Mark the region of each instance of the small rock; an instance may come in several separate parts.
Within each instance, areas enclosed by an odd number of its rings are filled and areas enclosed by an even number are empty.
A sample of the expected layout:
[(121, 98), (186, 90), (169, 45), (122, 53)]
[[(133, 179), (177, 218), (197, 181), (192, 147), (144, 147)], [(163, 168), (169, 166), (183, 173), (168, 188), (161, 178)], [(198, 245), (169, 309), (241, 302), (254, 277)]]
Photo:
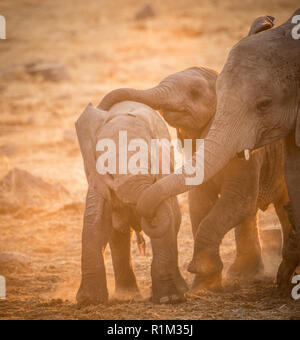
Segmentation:
[(48, 63), (44, 64), (32, 64), (26, 65), (26, 71), (29, 75), (34, 76), (41, 76), (44, 80), (56, 82), (59, 81), (68, 80), (69, 76), (64, 65), (61, 63)]
[(24, 209), (29, 206), (35, 206), (40, 208), (43, 204), (47, 204), (49, 201), (66, 200), (69, 196), (69, 192), (60, 184), (49, 184), (42, 179), (24, 170), (13, 168), (0, 182), (0, 213), (4, 214), (16, 212), (20, 209)]
[(151, 18), (155, 16), (155, 13), (151, 4), (145, 4), (136, 12), (135, 17), (136, 20), (144, 20), (148, 18)]

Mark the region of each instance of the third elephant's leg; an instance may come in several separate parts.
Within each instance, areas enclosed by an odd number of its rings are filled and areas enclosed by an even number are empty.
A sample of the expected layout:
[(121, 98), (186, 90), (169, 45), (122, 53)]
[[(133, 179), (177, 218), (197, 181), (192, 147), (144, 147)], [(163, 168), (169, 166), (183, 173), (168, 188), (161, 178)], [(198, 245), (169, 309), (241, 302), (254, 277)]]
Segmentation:
[(256, 214), (259, 183), (259, 164), (254, 157), (253, 161), (246, 162), (236, 159), (229, 164), (228, 173), (223, 180), (220, 197), (212, 209), (200, 224), (195, 237), (195, 245), (193, 259), (189, 266), (189, 271), (198, 274), (202, 281), (203, 286), (210, 289), (217, 289), (221, 286), (223, 265), (220, 257), (219, 248), (222, 241), (227, 232), (244, 221), (247, 218)]
[[(198, 228), (202, 221), (205, 217), (210, 211), (212, 209), (218, 198), (218, 193), (215, 189), (212, 183), (208, 183), (189, 191), (188, 195), (189, 203), (189, 210), (192, 228), (194, 238), (198, 229)], [(200, 279), (196, 274), (192, 286), (193, 289), (199, 285)]]
[(261, 274), (263, 274), (264, 268), (262, 258), (261, 247), (259, 238), (259, 234), (257, 226), (257, 219), (256, 214), (252, 214), (254, 215), (248, 217), (239, 225), (235, 228), (236, 250), (236, 257), (235, 261), (229, 269), (228, 274), (231, 279), (240, 279), (247, 282)]
[(115, 276), (115, 286), (117, 297), (124, 298), (131, 298), (134, 296), (138, 296), (139, 292), (136, 280), (135, 273), (134, 275), (131, 259), (131, 235), (132, 233), (129, 227), (128, 230), (124, 232), (118, 231), (114, 229), (113, 230), (110, 237), (109, 242), (111, 250), (114, 270)]
[(177, 235), (178, 229), (180, 222), (176, 216), (177, 215), (174, 209), (174, 205), (170, 199), (168, 203), (170, 208), (170, 212), (173, 218), (168, 231), (163, 237), (151, 239), (153, 256), (152, 266), (151, 270), (153, 301), (155, 303), (178, 303), (184, 301), (184, 293), (186, 289), (184, 281), (180, 273), (178, 266)]
[(300, 184), (300, 148), (296, 145), (294, 131), (285, 139), (285, 174), (286, 182), (290, 199), (290, 202), (288, 206), (289, 213), (289, 217), (291, 224), (291, 230), (286, 247), (283, 253), (283, 259), (278, 271), (277, 278), (278, 287), (283, 292), (290, 294), (290, 288), (291, 278), (295, 269), (300, 262)]

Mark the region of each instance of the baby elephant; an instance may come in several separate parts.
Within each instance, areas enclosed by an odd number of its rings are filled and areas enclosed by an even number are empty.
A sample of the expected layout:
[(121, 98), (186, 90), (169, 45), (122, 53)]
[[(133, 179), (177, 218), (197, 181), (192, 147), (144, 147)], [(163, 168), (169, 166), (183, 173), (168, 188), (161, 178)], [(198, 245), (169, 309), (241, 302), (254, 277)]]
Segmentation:
[[(139, 294), (136, 278), (132, 267), (130, 249), (132, 229), (139, 235), (142, 229), (151, 239), (153, 254), (153, 258), (151, 274), (152, 278), (152, 298), (154, 303), (178, 303), (184, 301), (184, 293), (187, 289), (186, 284), (180, 273), (178, 265), (177, 236), (181, 221), (181, 215), (177, 199), (173, 197), (164, 202), (159, 208), (156, 220), (150, 224), (136, 213), (136, 204), (140, 196), (149, 186), (162, 177), (160, 170), (152, 174), (149, 162), (146, 164), (140, 160), (136, 164), (136, 170), (126, 174), (126, 167), (135, 168), (131, 165), (137, 161), (137, 141), (143, 141), (148, 159), (153, 161), (154, 156), (150, 149), (152, 139), (170, 140), (169, 132), (165, 124), (158, 114), (149, 107), (143, 104), (135, 102), (122, 102), (112, 107), (108, 112), (93, 107), (90, 103), (76, 123), (76, 128), (88, 183), (88, 190), (83, 224), (82, 245), (82, 280), (77, 296), (78, 304), (92, 304), (105, 303), (108, 299), (108, 293), (104, 260), (104, 252), (108, 242), (110, 245), (115, 276), (115, 285), (116, 293), (128, 296), (134, 296)], [(159, 146), (155, 161), (161, 163), (162, 157), (166, 157)], [(104, 174), (106, 164), (117, 171)]]

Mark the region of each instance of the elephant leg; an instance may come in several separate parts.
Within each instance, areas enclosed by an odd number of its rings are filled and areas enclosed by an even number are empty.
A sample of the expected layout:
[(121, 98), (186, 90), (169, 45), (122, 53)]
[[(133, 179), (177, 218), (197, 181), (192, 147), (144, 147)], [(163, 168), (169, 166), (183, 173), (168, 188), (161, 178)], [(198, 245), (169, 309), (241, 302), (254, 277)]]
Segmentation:
[(295, 142), (295, 134), (291, 133), (285, 140), (285, 175), (289, 196), (291, 201), (287, 206), (289, 217), (291, 224), (291, 229), (286, 246), (283, 252), (283, 258), (278, 271), (277, 278), (277, 283), (280, 290), (284, 293), (290, 293), (291, 281), (292, 276), (297, 266), (300, 262), (300, 184), (300, 149)]
[(176, 254), (175, 253), (175, 258), (176, 264), (174, 272), (174, 279), (177, 290), (182, 294), (185, 294), (188, 290), (188, 286), (179, 269), (178, 258), (178, 244), (177, 240), (179, 231), (180, 231), (181, 219), (181, 213), (177, 198), (175, 197), (174, 197), (170, 199), (171, 202), (174, 215), (175, 234), (175, 238), (174, 243)]
[[(210, 211), (212, 209), (218, 198), (217, 192), (213, 186), (209, 183), (206, 183), (188, 192), (189, 206), (189, 210), (192, 229), (194, 239), (198, 228), (202, 221), (205, 217)], [(199, 286), (201, 280), (199, 276), (196, 274), (192, 285), (192, 289)]]
[(204, 183), (204, 184), (188, 192), (189, 210), (192, 228), (193, 236), (195, 237), (197, 231), (200, 224), (207, 214), (208, 214), (215, 204), (218, 198), (218, 192), (212, 184), (208, 183)]
[(152, 280), (152, 298), (154, 303), (162, 304), (171, 303), (179, 303), (185, 301), (184, 293), (187, 289), (184, 279), (182, 277), (178, 267), (177, 233), (178, 227), (176, 227), (176, 218), (173, 213), (173, 223), (166, 234), (160, 238), (151, 238), (153, 257), (151, 270)]
[(84, 217), (82, 237), (82, 278), (80, 287), (76, 298), (79, 304), (97, 304), (107, 302), (108, 298), (106, 275), (103, 253), (107, 244), (108, 237), (107, 231), (110, 226), (110, 218), (108, 205), (105, 201), (99, 194), (94, 187), (90, 186), (89, 187), (86, 200), (86, 205)]
[(221, 195), (214, 207), (203, 220), (199, 226), (196, 234), (193, 258), (189, 266), (188, 270), (193, 273), (198, 274), (201, 279), (201, 287), (213, 290), (219, 290), (222, 286), (222, 276), (223, 264), (220, 255), (219, 248), (222, 241), (227, 232), (244, 221), (247, 218), (256, 214), (259, 183), (259, 164), (254, 160), (249, 162), (238, 160), (233, 161), (229, 165), (230, 173), (227, 172), (222, 184)]
[(116, 296), (122, 299), (129, 299), (139, 296), (139, 290), (137, 284), (135, 275), (133, 269), (131, 259), (131, 240), (132, 232), (128, 226), (128, 231), (124, 233), (113, 229), (110, 237), (109, 242), (111, 250), (113, 265), (115, 276), (115, 284)]
[(245, 282), (249, 282), (258, 276), (264, 274), (264, 264), (263, 266), (261, 247), (259, 238), (259, 234), (257, 226), (257, 221), (256, 214), (255, 214), (245, 219), (242, 223), (235, 228), (236, 250), (236, 258), (234, 262), (229, 269), (227, 274), (231, 280), (238, 279)]

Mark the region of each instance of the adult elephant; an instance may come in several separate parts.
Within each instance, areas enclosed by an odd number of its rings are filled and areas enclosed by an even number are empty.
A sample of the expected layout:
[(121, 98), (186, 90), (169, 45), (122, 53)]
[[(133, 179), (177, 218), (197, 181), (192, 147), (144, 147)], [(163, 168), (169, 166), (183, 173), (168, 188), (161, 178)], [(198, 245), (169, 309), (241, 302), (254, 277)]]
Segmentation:
[[(289, 209), (293, 229), (290, 235), (289, 246), (286, 250), (278, 274), (278, 283), (280, 288), (285, 290), (289, 285), (292, 273), (299, 262), (300, 252), (300, 134), (300, 42), (295, 33), (297, 28), (296, 23), (300, 15), (300, 8), (285, 23), (278, 27), (244, 39), (234, 46), (223, 69), (217, 81), (217, 112), (210, 130), (205, 140), (203, 167), (204, 171), (203, 182), (206, 182), (216, 174), (238, 153), (255, 149), (285, 137), (285, 175), (291, 202)], [(192, 189), (185, 181), (190, 175), (183, 171), (183, 175), (173, 174), (154, 184), (140, 200), (138, 204), (138, 211), (144, 216), (152, 217), (160, 202), (167, 198)], [(192, 270), (205, 275), (211, 271), (213, 266), (204, 269), (201, 265), (201, 258), (207, 257), (207, 248), (203, 245), (203, 236), (200, 229), (196, 238), (194, 256), (191, 265)]]

